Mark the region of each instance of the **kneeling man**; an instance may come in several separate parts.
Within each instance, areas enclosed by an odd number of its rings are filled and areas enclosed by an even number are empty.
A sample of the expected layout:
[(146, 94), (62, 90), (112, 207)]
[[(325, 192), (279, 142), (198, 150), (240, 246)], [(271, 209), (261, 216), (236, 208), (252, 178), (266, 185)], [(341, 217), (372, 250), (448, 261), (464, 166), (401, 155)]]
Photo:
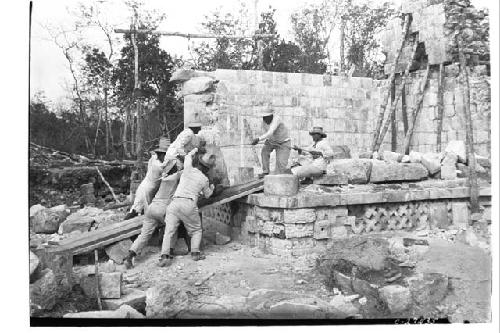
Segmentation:
[(327, 136), (322, 127), (314, 127), (309, 133), (312, 137), (313, 143), (304, 149), (303, 149), (296, 146), (293, 148), (299, 152), (298, 166), (292, 167), (291, 172), (301, 178), (312, 178), (321, 176), (326, 170), (327, 164), (333, 156), (334, 153), (327, 140), (324, 140)]

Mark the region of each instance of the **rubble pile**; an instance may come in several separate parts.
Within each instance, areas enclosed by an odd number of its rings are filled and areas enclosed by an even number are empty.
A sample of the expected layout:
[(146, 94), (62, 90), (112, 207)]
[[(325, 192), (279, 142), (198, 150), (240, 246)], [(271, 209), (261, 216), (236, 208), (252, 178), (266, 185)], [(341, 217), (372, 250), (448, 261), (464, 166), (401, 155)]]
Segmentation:
[(485, 10), (479, 10), (474, 7), (469, 0), (445, 0), (444, 5), (446, 18), (445, 29), (445, 35), (448, 40), (447, 49), (447, 53), (450, 54), (454, 62), (459, 62), (457, 45), (454, 39), (455, 34), (459, 32), (463, 39), (463, 51), (466, 57), (470, 59), (472, 63), (478, 64), (481, 61), (489, 61), (490, 57), (489, 50), (489, 13)]

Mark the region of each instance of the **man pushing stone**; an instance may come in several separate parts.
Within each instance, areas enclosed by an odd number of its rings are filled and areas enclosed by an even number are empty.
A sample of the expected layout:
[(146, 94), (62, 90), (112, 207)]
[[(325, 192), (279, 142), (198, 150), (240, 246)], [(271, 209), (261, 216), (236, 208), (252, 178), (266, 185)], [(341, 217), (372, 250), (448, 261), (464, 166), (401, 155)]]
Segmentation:
[(165, 218), (165, 230), (162, 247), (160, 261), (157, 266), (163, 267), (172, 264), (173, 257), (170, 253), (171, 243), (181, 220), (191, 238), (191, 255), (194, 261), (204, 259), (200, 252), (200, 245), (202, 237), (202, 230), (201, 221), (197, 205), (199, 195), (203, 194), (206, 199), (211, 196), (214, 189), (214, 185), (210, 184), (207, 175), (210, 170), (215, 164), (215, 156), (207, 153), (199, 156), (196, 165), (193, 164), (193, 157), (199, 149), (195, 148), (186, 155), (184, 162), (184, 168), (172, 201), (168, 206)]
[(263, 121), (268, 128), (268, 130), (264, 134), (257, 138), (253, 139), (252, 145), (256, 145), (261, 141), (265, 141), (261, 153), (263, 173), (259, 175), (259, 179), (270, 173), (270, 155), (273, 150), (276, 151), (276, 163), (275, 174), (282, 174), (286, 172), (291, 149), (291, 141), (288, 129), (279, 116), (275, 114), (272, 108), (268, 108), (262, 113)]

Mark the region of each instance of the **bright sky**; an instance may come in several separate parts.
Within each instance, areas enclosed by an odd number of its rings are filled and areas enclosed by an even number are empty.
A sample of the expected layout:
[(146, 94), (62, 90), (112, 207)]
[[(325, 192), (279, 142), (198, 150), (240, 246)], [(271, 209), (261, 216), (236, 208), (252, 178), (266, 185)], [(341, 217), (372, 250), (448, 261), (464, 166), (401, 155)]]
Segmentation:
[[(56, 25), (71, 23), (73, 19), (67, 12), (66, 7), (73, 8), (82, 0), (34, 0), (32, 15), (31, 64), (31, 95), (38, 90), (43, 90), (48, 98), (53, 101), (59, 100), (67, 95), (66, 85), (71, 82), (71, 76), (67, 66), (67, 62), (61, 51), (48, 37), (41, 25), (51, 24)], [(200, 32), (204, 16), (220, 8), (224, 11), (236, 12), (240, 2), (233, 0), (212, 0), (208, 1), (196, 0), (145, 0), (147, 8), (157, 9), (166, 14), (166, 21), (160, 26), (160, 30), (187, 32)], [(291, 39), (290, 14), (307, 3), (317, 3), (322, 0), (258, 0), (257, 11), (261, 12), (271, 6), (276, 9), (275, 17), (279, 34), (286, 39)], [(129, 24), (128, 14), (121, 0), (110, 0), (105, 18), (111, 22), (117, 27), (127, 28)], [(160, 46), (172, 54), (182, 55), (189, 58), (189, 51), (188, 46), (193, 43), (181, 37), (163, 37)], [(100, 45), (105, 45), (103, 35), (96, 33), (88, 33), (83, 37)], [(247, 6), (251, 15), (254, 11), (254, 0), (242, 0)], [(489, 0), (472, 0), (477, 7), (486, 7)], [(403, 0), (392, 0), (398, 4)]]

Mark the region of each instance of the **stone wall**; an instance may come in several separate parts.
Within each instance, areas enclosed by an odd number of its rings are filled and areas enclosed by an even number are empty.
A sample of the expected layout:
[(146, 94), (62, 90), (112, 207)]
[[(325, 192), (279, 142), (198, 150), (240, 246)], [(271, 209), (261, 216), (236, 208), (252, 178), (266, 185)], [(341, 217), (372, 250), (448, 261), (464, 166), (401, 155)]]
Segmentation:
[[(185, 81), (183, 86), (185, 121), (199, 120), (205, 125), (201, 133), (209, 142), (221, 146), (231, 183), (237, 179), (238, 167), (255, 167), (255, 173), (261, 172), (260, 146), (250, 146), (251, 139), (266, 132), (260, 113), (265, 105), (271, 104), (289, 127), (293, 145), (304, 146), (312, 143), (308, 132), (312, 126), (323, 126), (328, 136), (327, 140), (333, 145), (348, 145), (354, 158), (359, 153), (368, 151), (378, 114), (382, 96), (387, 88), (387, 82), (366, 78), (308, 74), (234, 70), (219, 70), (209, 73), (197, 73), (214, 84), (203, 84), (203, 77)], [(484, 67), (479, 66), (471, 69), (471, 107), (477, 153), (490, 157), (490, 83)], [(465, 125), (463, 115), (464, 103), (456, 65), (448, 65), (446, 69), (444, 97), (443, 147), (450, 140), (465, 140)], [(423, 108), (417, 121), (411, 149), (423, 152), (435, 151), (437, 138), (437, 73), (432, 72), (424, 100)], [(411, 82), (406, 89), (407, 108), (410, 115), (414, 96), (422, 71), (417, 71), (412, 74)], [(403, 140), (402, 108), (398, 107), (397, 113), (398, 147)], [(391, 129), (388, 130), (382, 150), (390, 150)], [(272, 154), (271, 164), (273, 169), (274, 163)], [(292, 158), (297, 155), (292, 150)]]

